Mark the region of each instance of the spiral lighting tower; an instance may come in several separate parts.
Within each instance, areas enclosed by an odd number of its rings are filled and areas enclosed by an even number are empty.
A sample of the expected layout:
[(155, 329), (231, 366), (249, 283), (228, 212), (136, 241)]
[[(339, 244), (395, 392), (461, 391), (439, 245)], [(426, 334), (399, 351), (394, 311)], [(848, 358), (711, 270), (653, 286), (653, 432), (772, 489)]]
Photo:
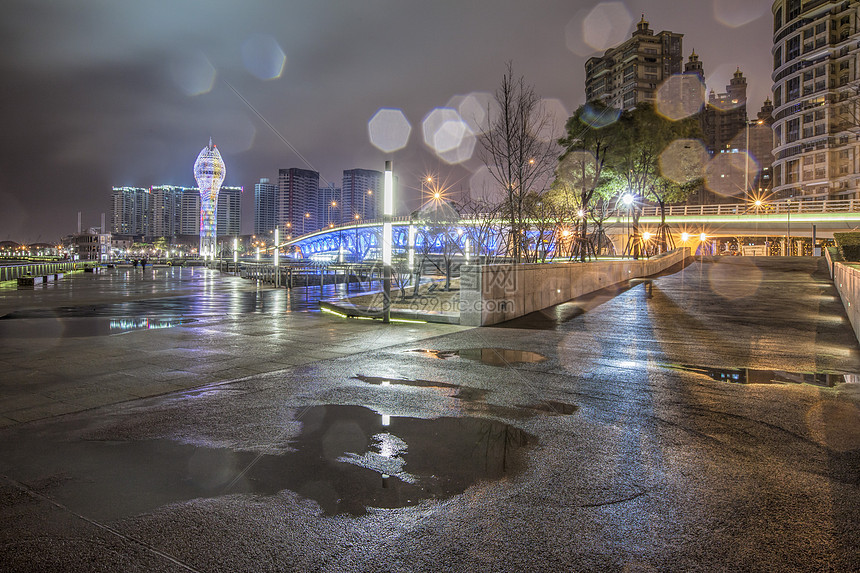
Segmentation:
[(209, 144), (203, 148), (194, 164), (194, 174), (201, 197), (200, 206), (200, 240), (199, 255), (205, 259), (214, 259), (216, 252), (216, 243), (217, 207), (218, 193), (226, 173), (225, 165), (217, 148), (210, 138)]

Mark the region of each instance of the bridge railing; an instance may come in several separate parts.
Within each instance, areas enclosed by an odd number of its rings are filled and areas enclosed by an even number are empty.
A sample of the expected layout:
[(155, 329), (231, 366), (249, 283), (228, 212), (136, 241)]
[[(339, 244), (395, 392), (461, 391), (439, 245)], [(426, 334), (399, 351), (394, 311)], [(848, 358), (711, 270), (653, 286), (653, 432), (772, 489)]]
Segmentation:
[[(666, 205), (665, 210), (666, 216), (758, 215), (776, 214), (860, 212), (860, 200), (849, 200), (798, 200), (771, 202), (762, 202), (759, 206), (751, 203), (686, 205)], [(363, 221), (359, 223), (346, 223), (299, 236), (284, 243), (289, 244), (315, 235), (353, 229), (359, 227), (381, 226), (383, 222), (381, 219)], [(660, 207), (655, 205), (640, 206), (640, 215), (648, 217), (660, 216)], [(621, 218), (629, 216), (629, 209), (620, 207), (610, 213), (609, 218)], [(394, 224), (411, 222), (410, 216), (396, 216), (391, 219)], [(490, 216), (486, 214), (464, 216), (465, 221), (472, 219), (480, 219)]]
[[(787, 201), (773, 202), (763, 202), (759, 205), (749, 203), (705, 205), (670, 205), (665, 208), (666, 216), (739, 215), (770, 214), (801, 213), (818, 213), (851, 212), (860, 210), (860, 201), (852, 200)], [(660, 207), (650, 205), (642, 208), (642, 216), (660, 216)], [(618, 217), (627, 215), (627, 209), (617, 209), (613, 215)]]

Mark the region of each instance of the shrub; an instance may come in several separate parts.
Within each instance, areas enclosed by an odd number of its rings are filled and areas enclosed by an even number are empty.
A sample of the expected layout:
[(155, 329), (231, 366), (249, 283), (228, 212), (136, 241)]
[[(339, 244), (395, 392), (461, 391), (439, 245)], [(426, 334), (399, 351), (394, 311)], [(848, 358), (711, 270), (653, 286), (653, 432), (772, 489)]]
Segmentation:
[(843, 233), (834, 233), (834, 237), (840, 253), (846, 261), (860, 261), (860, 232), (845, 232)]

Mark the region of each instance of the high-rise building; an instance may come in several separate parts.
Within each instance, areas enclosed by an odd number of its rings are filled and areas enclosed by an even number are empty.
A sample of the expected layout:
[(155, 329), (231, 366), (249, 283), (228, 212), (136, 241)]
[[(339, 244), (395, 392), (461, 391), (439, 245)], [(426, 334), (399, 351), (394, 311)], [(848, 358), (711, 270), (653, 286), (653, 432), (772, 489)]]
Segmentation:
[(217, 217), (218, 193), (226, 173), (225, 165), (217, 148), (210, 139), (209, 144), (202, 149), (194, 165), (194, 176), (198, 184), (201, 199), (200, 204), (200, 242), (199, 255), (204, 258), (215, 258), (217, 251)]
[(384, 177), (382, 172), (364, 169), (352, 169), (343, 171), (341, 194), (342, 206), (340, 217), (340, 222), (351, 223), (357, 220), (372, 220), (378, 217), (377, 203), (383, 198)]
[(682, 34), (666, 31), (662, 31), (655, 35), (645, 20), (643, 15), (630, 39), (617, 46), (606, 51), (603, 56), (592, 57), (586, 61), (586, 101), (599, 100), (612, 107), (626, 110), (634, 107), (641, 102), (653, 102), (659, 85), (674, 74), (682, 72)]
[(342, 203), (342, 196), (340, 188), (335, 188), (333, 183), (329, 183), (328, 186), (319, 188), (317, 197), (316, 210), (312, 217), (307, 219), (314, 219), (308, 222), (308, 230), (315, 229), (321, 229), (341, 222), (341, 210), (339, 207)]
[(112, 201), (111, 210), (112, 214), (111, 227), (111, 232), (115, 234), (128, 235), (147, 235), (150, 206), (150, 194), (148, 189), (133, 187), (112, 187)]
[(840, 199), (857, 198), (860, 185), (860, 142), (854, 133), (859, 125), (857, 112), (860, 96), (857, 86), (858, 72), (860, 1), (827, 2), (811, 0), (775, 0), (773, 4), (773, 125), (774, 141), (773, 188), (776, 196), (809, 199)]
[(217, 217), (217, 236), (237, 236), (240, 234), (241, 222), (241, 199), (243, 191), (243, 187), (227, 186), (222, 186), (218, 194)]
[(313, 216), (316, 211), (316, 198), (319, 188), (319, 172), (297, 168), (279, 169), (277, 212), (277, 224), (283, 238), (294, 236), (294, 228), (296, 236), (300, 233), (305, 215), (309, 213)]
[(747, 122), (746, 93), (747, 84), (742, 72), (738, 68), (726, 88), (726, 92), (717, 94), (712, 89), (709, 94), (707, 103), (702, 116), (702, 127), (706, 145), (710, 153), (714, 154), (726, 152), (732, 148), (732, 143), (738, 134), (744, 131)]
[(277, 219), (277, 206), (278, 186), (270, 183), (268, 178), (261, 178), (259, 182), (255, 186), (254, 233), (258, 235), (264, 235), (275, 228)]
[(200, 194), (198, 188), (183, 188), (180, 201), (180, 226), (178, 232), (181, 235), (200, 235)]
[(169, 185), (152, 186), (149, 191), (150, 196), (149, 203), (150, 217), (149, 215), (146, 234), (151, 237), (168, 237), (177, 234), (181, 225), (181, 203), (183, 188)]

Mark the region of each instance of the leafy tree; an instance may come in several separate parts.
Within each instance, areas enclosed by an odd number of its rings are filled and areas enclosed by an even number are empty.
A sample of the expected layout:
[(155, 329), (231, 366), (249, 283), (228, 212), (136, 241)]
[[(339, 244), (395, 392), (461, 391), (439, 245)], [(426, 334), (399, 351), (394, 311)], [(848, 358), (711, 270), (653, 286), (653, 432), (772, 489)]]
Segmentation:
[[(631, 193), (642, 200), (653, 200), (660, 205), (662, 219), (665, 223), (664, 206), (667, 201), (682, 201), (695, 187), (691, 185), (679, 185), (663, 176), (659, 165), (661, 153), (675, 140), (701, 137), (700, 127), (695, 117), (673, 121), (658, 114), (651, 103), (641, 103), (632, 110), (622, 113), (618, 121), (604, 128), (617, 133), (617, 137), (606, 155), (606, 166), (611, 180), (608, 185), (618, 191)], [(641, 215), (641, 203), (637, 201), (633, 206), (633, 234), (631, 238), (633, 258), (637, 258), (645, 251), (639, 232), (638, 222)]]
[(604, 172), (610, 152), (616, 148), (623, 133), (612, 120), (618, 117), (619, 112), (598, 102), (580, 106), (566, 124), (567, 135), (559, 142), (565, 149), (556, 170), (555, 187), (563, 192), (575, 194), (575, 200), (570, 203), (576, 208), (577, 236), (585, 248), (579, 249), (580, 260), (584, 261), (589, 251), (593, 253), (593, 248), (586, 240), (588, 236), (588, 215), (592, 208), (592, 202), (605, 194), (604, 186), (605, 182)]

